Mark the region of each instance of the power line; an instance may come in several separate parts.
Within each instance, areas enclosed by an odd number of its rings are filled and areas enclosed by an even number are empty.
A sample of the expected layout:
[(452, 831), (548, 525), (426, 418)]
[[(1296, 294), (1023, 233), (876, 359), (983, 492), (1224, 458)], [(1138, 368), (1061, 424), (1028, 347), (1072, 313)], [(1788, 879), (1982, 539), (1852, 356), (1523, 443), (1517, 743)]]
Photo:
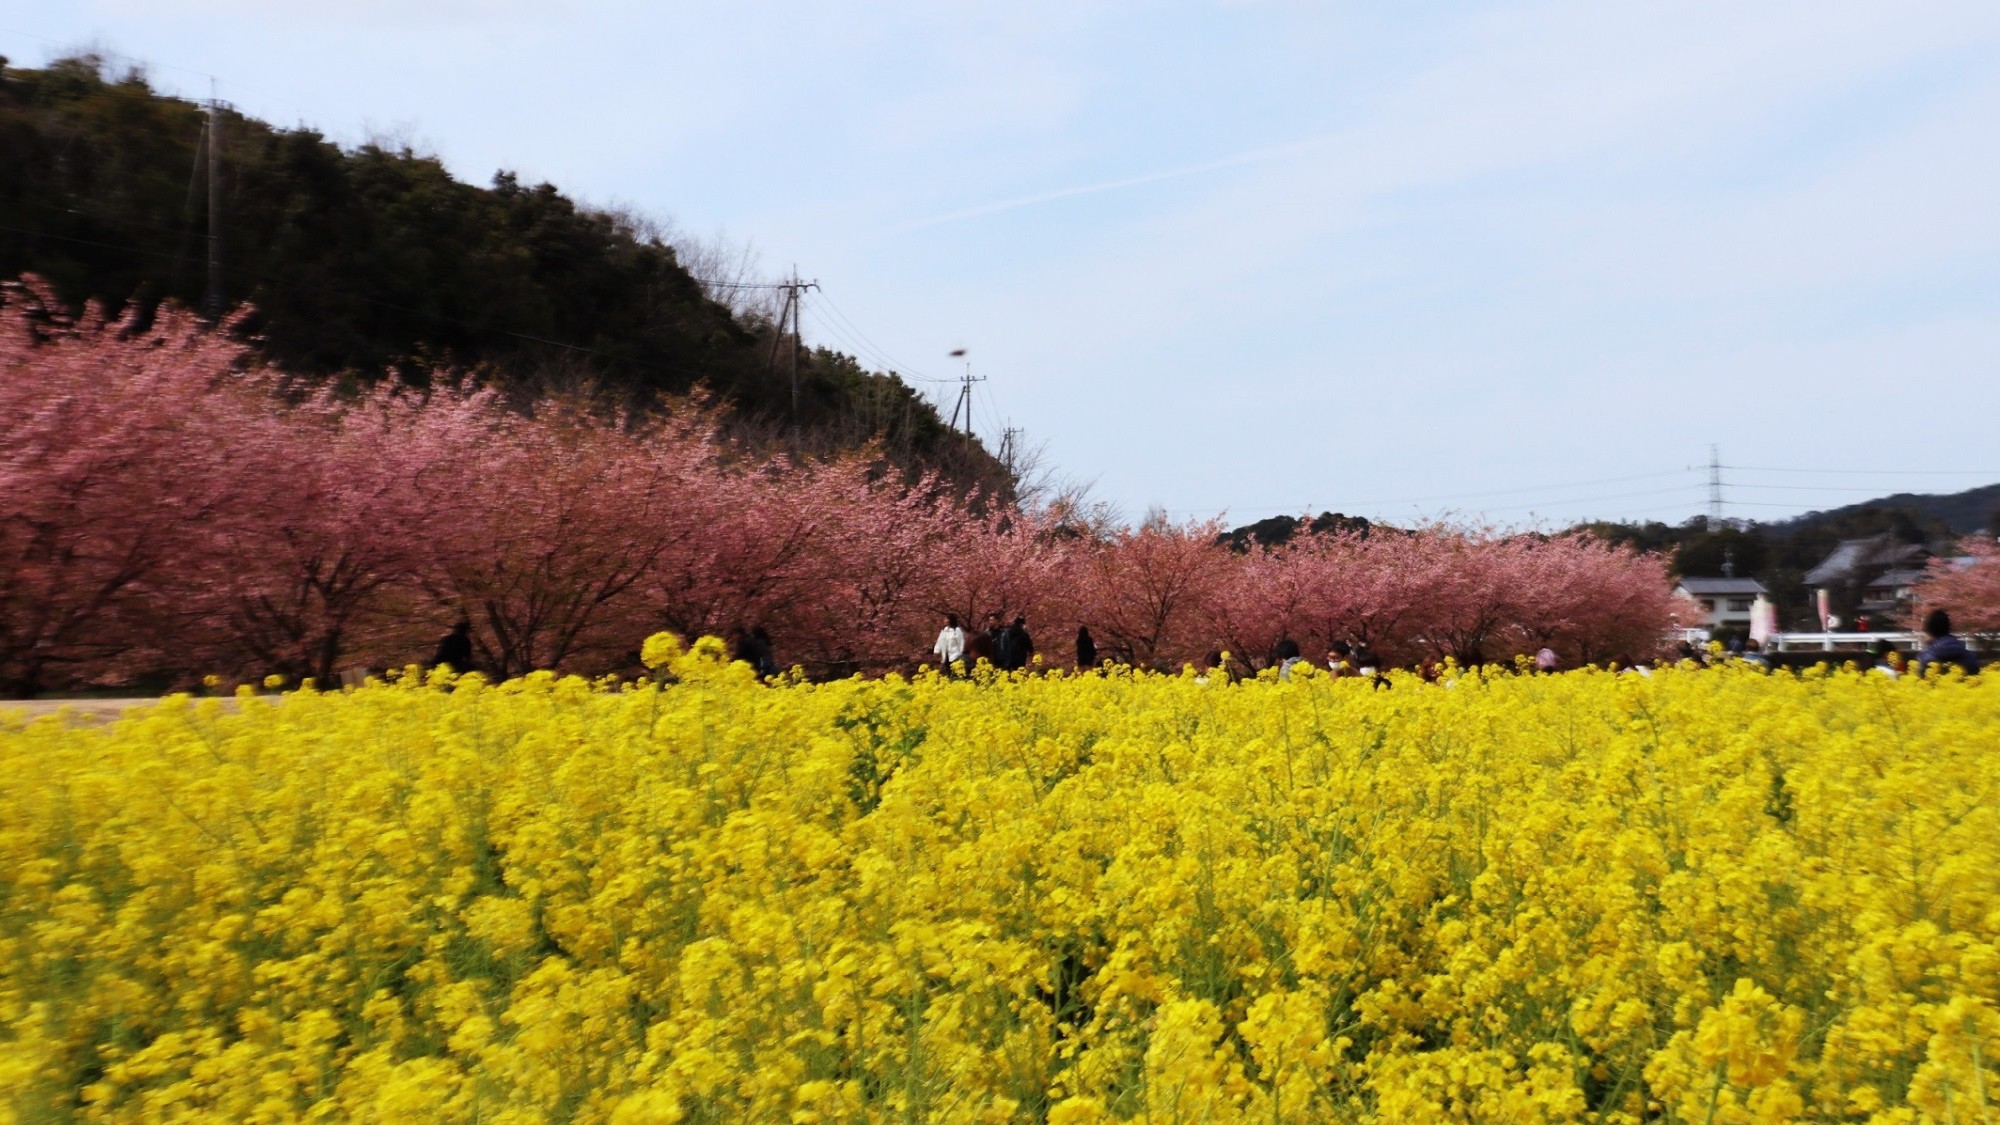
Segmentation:
[(1580, 488), (1684, 475), (1689, 471), (1682, 469), (1584, 481), (1472, 492), (1401, 499), (1350, 501), (1355, 504), (1384, 505), (1433, 502), (1547, 491), (1574, 488)]
[(689, 274), (690, 279), (705, 287), (737, 289), (772, 290), (784, 290), (792, 287), (790, 282), (763, 283), (741, 282), (728, 282), (703, 278)]
[(1510, 511), (1533, 510), (1548, 507), (1567, 507), (1575, 505), (1671, 494), (1686, 494), (1689, 490), (1700, 486), (1682, 485), (1668, 488), (1595, 496), (1532, 502), (1523, 504), (1507, 505), (1482, 510), (1499, 511)]
[[(901, 372), (893, 360), (857, 342), (833, 321), (822, 315), (820, 308), (816, 307), (811, 312), (817, 325), (829, 335), (852, 350), (855, 356), (879, 367), (890, 374), (902, 377), (905, 373)], [(951, 382), (947, 380), (925, 379), (924, 381), (942, 384)]]
[(1737, 489), (1805, 491), (1818, 493), (1823, 492), (1845, 492), (1880, 493), (1880, 487), (1822, 485), (1742, 484), (1738, 483), (1730, 486)]
[(1740, 506), (1752, 506), (1776, 508), (1782, 508), (1800, 511), (1816, 510), (1810, 504), (1800, 503), (1789, 503), (1770, 501), (1761, 502), (1757, 501), (1735, 501), (1731, 503)]
[(830, 312), (844, 324), (874, 352), (878, 358), (890, 364), (890, 370), (933, 383), (949, 383), (955, 380), (935, 378), (916, 371), (908, 365), (898, 362), (876, 343), (828, 296), (822, 293), (822, 300)]
[[(1343, 507), (1384, 506), (1438, 502), (1576, 488), (1584, 488), (1687, 474), (1691, 470), (1683, 469), (1573, 482), (1395, 499), (1346, 500), (1341, 502)], [(1265, 505), (1246, 509), (1254, 511), (1304, 511), (1315, 505)], [(1194, 509), (1175, 510), (1186, 512)]]
[(1721, 467), (1737, 471), (1803, 474), (1823, 474), (1887, 476), (1974, 475), (2000, 477), (2000, 470), (1892, 470), (1760, 467), (1726, 465)]

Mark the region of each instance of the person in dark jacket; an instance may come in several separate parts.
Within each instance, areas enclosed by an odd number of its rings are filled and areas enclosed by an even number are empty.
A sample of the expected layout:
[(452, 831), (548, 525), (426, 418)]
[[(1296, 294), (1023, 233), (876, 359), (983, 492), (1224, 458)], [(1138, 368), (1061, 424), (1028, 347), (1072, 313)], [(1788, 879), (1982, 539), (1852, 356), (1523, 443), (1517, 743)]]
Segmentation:
[(775, 658), (774, 647), (771, 636), (762, 625), (751, 628), (750, 635), (753, 658), (751, 662), (760, 678), (780, 675), (781, 669)]
[(1925, 617), (1923, 631), (1927, 642), (1917, 658), (1917, 671), (1920, 676), (1934, 665), (1957, 665), (1967, 675), (1976, 674), (1980, 668), (1980, 662), (1961, 639), (1953, 635), (1949, 615), (1944, 609), (1934, 609)]
[(430, 663), (432, 667), (443, 667), (455, 674), (473, 671), (473, 650), (470, 638), (471, 626), (469, 619), (462, 618), (440, 640)]
[(1354, 648), (1352, 658), (1360, 676), (1371, 681), (1374, 689), (1379, 690), (1393, 686), (1384, 671), (1381, 659), (1367, 643), (1363, 642)]
[(759, 679), (780, 674), (781, 670), (775, 660), (771, 637), (761, 625), (748, 629), (738, 626), (732, 630), (726, 639), (731, 660), (748, 664)]
[(984, 660), (998, 668), (999, 663), (998, 640), (1004, 632), (999, 614), (995, 612), (987, 615), (984, 628), (969, 632), (966, 643), (965, 660), (968, 670), (976, 667), (979, 661)]
[(1026, 620), (1024, 616), (1018, 616), (1002, 633), (996, 645), (996, 666), (1006, 671), (1015, 671), (1023, 669), (1029, 664), (1034, 651), (1033, 641), (1025, 626)]
[(1087, 627), (1080, 625), (1076, 637), (1076, 666), (1078, 670), (1089, 670), (1097, 667), (1097, 651), (1094, 641)]

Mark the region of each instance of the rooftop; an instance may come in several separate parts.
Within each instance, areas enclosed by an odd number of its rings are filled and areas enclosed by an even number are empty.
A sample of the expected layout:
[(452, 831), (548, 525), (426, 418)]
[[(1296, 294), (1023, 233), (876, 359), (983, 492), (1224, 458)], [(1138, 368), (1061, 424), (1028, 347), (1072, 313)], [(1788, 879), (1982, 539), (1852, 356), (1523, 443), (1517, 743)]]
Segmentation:
[(1926, 578), (1929, 572), (1925, 569), (1897, 568), (1889, 570), (1868, 584), (1868, 589), (1912, 586)]
[(1680, 579), (1679, 587), (1694, 595), (1754, 595), (1766, 593), (1766, 589), (1760, 581), (1752, 578), (1690, 576)]
[(1871, 570), (1901, 568), (1913, 563), (1920, 565), (1928, 553), (1923, 546), (1903, 543), (1888, 535), (1841, 541), (1825, 559), (1804, 576), (1805, 583), (1812, 586), (1828, 586), (1856, 581)]

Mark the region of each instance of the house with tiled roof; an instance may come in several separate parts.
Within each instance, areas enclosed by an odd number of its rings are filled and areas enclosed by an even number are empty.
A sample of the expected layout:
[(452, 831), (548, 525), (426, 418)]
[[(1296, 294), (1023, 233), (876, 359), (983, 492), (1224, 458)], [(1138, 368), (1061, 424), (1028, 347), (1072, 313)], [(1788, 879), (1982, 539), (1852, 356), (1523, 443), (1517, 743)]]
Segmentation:
[(1931, 552), (1922, 544), (1910, 544), (1888, 533), (1867, 538), (1842, 540), (1820, 563), (1806, 573), (1803, 581), (1830, 606), (1834, 615), (1854, 619), (1865, 615), (1875, 623), (1884, 623), (1909, 606), (1912, 588), (1923, 578)]

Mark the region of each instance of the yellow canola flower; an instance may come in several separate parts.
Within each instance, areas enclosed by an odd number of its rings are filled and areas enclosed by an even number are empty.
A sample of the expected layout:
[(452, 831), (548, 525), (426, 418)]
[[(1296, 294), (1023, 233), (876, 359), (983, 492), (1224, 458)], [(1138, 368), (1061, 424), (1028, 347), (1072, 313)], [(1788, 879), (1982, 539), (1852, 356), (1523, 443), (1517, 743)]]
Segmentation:
[(763, 683), (714, 639), (648, 638), (646, 682), (403, 676), (338, 693), (170, 699), (101, 727), (0, 715), (0, 1120), (772, 1122), (1966, 1122), (2000, 1116), (2000, 680), (1662, 668), (1649, 677), (1453, 669), (1435, 685), (1398, 673), (1387, 686), (1311, 673), (1232, 684), (1191, 674), (1029, 675)]

